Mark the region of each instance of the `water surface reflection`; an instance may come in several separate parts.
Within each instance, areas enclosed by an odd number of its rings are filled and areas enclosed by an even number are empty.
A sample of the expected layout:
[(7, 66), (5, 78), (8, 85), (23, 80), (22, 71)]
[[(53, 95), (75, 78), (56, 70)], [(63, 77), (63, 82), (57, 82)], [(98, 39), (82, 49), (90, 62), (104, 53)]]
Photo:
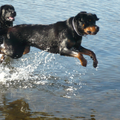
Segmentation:
[[(0, 110), (2, 115), (1, 119), (4, 118), (6, 120), (48, 120), (46, 119), (53, 120), (73, 120), (72, 117), (72, 116), (69, 118), (64, 118), (64, 116), (59, 118), (55, 117), (52, 113), (49, 113), (49, 114), (45, 112), (38, 112), (40, 111), (32, 112), (32, 110), (30, 108), (28, 103), (23, 99), (19, 99), (11, 102), (6, 99), (4, 95), (2, 99), (3, 101), (2, 106), (0, 106)], [(91, 117), (91, 119), (87, 119), (84, 117), (77, 116), (73, 118), (75, 119), (78, 120), (95, 120), (95, 115), (92, 114), (90, 117)], [(60, 113), (60, 111), (56, 111), (56, 113)], [(94, 109), (93, 111), (95, 111)]]

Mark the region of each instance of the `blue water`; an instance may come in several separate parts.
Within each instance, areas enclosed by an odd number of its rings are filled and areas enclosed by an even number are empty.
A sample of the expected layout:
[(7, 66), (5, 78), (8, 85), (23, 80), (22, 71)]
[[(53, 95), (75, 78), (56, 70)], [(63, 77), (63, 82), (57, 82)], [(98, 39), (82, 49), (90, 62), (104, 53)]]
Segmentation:
[(9, 63), (4, 63), (0, 65), (0, 120), (8, 119), (9, 120), (29, 120), (31, 117), (31, 120), (44, 120), (42, 119), (61, 120), (73, 119), (76, 120), (120, 120), (120, 68), (119, 64), (120, 56), (120, 49), (119, 45), (120, 41), (120, 28), (119, 30), (120, 22), (120, 8), (119, 10), (120, 1), (106, 0), (78, 0), (61, 0), (57, 1), (53, 0), (26, 0), (22, 1), (14, 0), (1, 0), (0, 5), (8, 4), (12, 4), (17, 12), (17, 16), (15, 20), (14, 25), (21, 24), (49, 24), (54, 23), (58, 21), (65, 20), (75, 15), (81, 11), (85, 11), (97, 14), (100, 19), (96, 24), (101, 28), (97, 35), (93, 36), (87, 36), (83, 38), (82, 46), (83, 46), (94, 51), (96, 54), (99, 64), (97, 68), (93, 68), (92, 64), (92, 60), (87, 56), (84, 57), (89, 61), (87, 67), (82, 67), (80, 64), (78, 59), (74, 58), (68, 57), (52, 54), (32, 48), (30, 53), (17, 60), (9, 60), (8, 59)]

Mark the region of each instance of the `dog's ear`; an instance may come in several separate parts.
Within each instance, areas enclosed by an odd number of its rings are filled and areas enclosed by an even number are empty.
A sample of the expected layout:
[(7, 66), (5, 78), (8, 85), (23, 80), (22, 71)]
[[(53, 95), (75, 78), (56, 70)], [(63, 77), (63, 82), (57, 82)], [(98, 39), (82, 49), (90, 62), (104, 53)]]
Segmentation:
[(2, 14), (2, 10), (4, 6), (4, 5), (0, 7), (0, 17)]
[(84, 22), (84, 18), (86, 17), (87, 12), (85, 11), (83, 11), (79, 13), (75, 16), (76, 19), (82, 22), (83, 20)]
[(78, 14), (86, 14), (88, 12), (84, 11), (82, 11)]
[(5, 6), (7, 5), (4, 5), (0, 7), (0, 16), (5, 13)]
[(93, 16), (96, 22), (97, 21), (100, 19), (95, 15), (97, 14), (93, 14)]

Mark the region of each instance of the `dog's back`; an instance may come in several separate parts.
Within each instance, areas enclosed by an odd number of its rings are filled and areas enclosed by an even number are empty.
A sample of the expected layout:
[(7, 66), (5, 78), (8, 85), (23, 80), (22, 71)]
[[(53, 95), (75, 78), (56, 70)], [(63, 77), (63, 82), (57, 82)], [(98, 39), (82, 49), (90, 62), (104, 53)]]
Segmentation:
[[(22, 44), (36, 47), (42, 50), (46, 50), (46, 51), (54, 53), (58, 53), (59, 52), (59, 48), (60, 38), (59, 33), (61, 36), (61, 33), (63, 29), (64, 26), (66, 29), (65, 21), (61, 22), (59, 22), (54, 24), (46, 25), (35, 24), (33, 25), (34, 24), (29, 25), (23, 24), (24, 25), (19, 25), (6, 29), (2, 30), (0, 33), (0, 35), (6, 34), (9, 40), (9, 36), (11, 40), (6, 42), (13, 45), (15, 42), (16, 46), (18, 43), (19, 45)], [(61, 27), (60, 25), (61, 23)], [(10, 37), (9, 35), (10, 33)]]

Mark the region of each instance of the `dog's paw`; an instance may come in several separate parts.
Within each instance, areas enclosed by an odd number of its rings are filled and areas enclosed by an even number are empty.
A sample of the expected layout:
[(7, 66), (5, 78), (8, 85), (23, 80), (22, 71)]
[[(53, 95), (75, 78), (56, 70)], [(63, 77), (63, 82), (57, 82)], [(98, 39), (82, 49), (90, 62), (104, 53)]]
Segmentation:
[(78, 56), (74, 56), (77, 57), (80, 61), (81, 65), (85, 67), (87, 66), (87, 61), (80, 52), (76, 55)]
[(81, 65), (85, 67), (87, 66), (87, 61), (83, 56), (80, 60)]
[(96, 68), (98, 63), (98, 61), (94, 61), (93, 63), (93, 67)]
[(80, 61), (82, 66), (86, 67), (87, 65), (87, 60), (84, 58)]

